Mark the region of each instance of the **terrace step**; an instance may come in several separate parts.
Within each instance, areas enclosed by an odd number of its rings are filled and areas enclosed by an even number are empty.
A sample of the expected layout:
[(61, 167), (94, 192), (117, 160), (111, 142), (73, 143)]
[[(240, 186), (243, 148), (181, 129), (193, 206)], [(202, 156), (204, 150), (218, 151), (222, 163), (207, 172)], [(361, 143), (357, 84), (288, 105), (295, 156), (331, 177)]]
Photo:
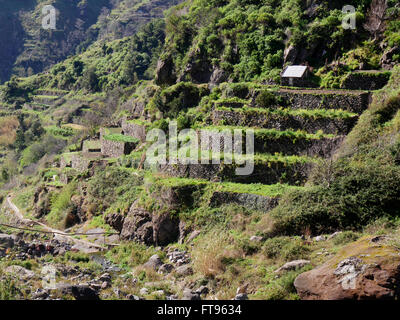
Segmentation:
[(36, 91), (37, 96), (38, 95), (47, 96), (51, 96), (62, 97), (69, 93), (70, 92), (65, 90), (51, 89), (40, 89)]
[(320, 130), (326, 134), (347, 135), (355, 125), (358, 119), (358, 115), (344, 111), (332, 110), (315, 110), (311, 111), (302, 109), (296, 110), (292, 110), (282, 109), (276, 110), (257, 108), (245, 108), (237, 109), (220, 107), (213, 109), (211, 116), (213, 125), (244, 126), (269, 129), (284, 130), (302, 130), (308, 133), (316, 133)]
[[(162, 186), (164, 191), (166, 187), (170, 189), (169, 194), (175, 201), (184, 202), (183, 205), (187, 205), (195, 201), (194, 196), (198, 199), (200, 190), (201, 197), (207, 194), (209, 206), (215, 207), (227, 204), (236, 204), (250, 209), (259, 210), (266, 212), (271, 210), (277, 205), (282, 194), (288, 190), (299, 188), (291, 186), (279, 184), (272, 185), (252, 184), (245, 184), (224, 182), (220, 183), (199, 179), (177, 178), (160, 178), (155, 183)], [(212, 190), (211, 193), (206, 190)]]
[(221, 182), (221, 181), (248, 184), (260, 183), (261, 184), (270, 185), (279, 183), (300, 186), (305, 183), (310, 172), (315, 164), (318, 160), (313, 158), (292, 156), (288, 157), (281, 156), (261, 155), (254, 155), (254, 168), (247, 173), (246, 171), (238, 172), (236, 170), (246, 167), (244, 163), (238, 163), (234, 161), (231, 163), (226, 163), (222, 160), (218, 163), (206, 163), (208, 164), (197, 163), (188, 164), (180, 162), (176, 163), (159, 164), (155, 166), (146, 161), (145, 169), (151, 170), (152, 169), (171, 177), (198, 179)]
[[(222, 153), (225, 146), (225, 140), (224, 133), (232, 132), (232, 136), (235, 129), (240, 130), (243, 134), (242, 141), (246, 141), (246, 134), (247, 130), (253, 130), (254, 134), (254, 153), (282, 154), (288, 156), (293, 155), (328, 158), (332, 156), (334, 152), (338, 149), (345, 138), (344, 135), (338, 136), (322, 134), (310, 134), (303, 131), (282, 131), (274, 129), (257, 129), (248, 127), (218, 126), (212, 126), (203, 128), (199, 137), (201, 144), (203, 143), (202, 139), (209, 139), (204, 143), (203, 150), (212, 150), (213, 141), (220, 141), (219, 147)], [(227, 143), (232, 144), (234, 139), (227, 137)], [(245, 152), (245, 143), (243, 143), (243, 152)], [(201, 137), (203, 134), (208, 136)]]
[[(304, 89), (299, 89), (281, 88), (277, 91), (271, 91), (277, 96), (283, 98), (283, 106), (295, 109), (340, 109), (355, 113), (360, 114), (367, 109), (370, 102), (371, 96), (370, 92), (364, 91), (338, 90)], [(256, 101), (255, 99), (257, 95), (255, 94), (250, 105), (256, 107)]]
[(37, 104), (41, 104), (46, 105), (53, 106), (58, 99), (60, 99), (60, 97), (59, 96), (35, 95), (33, 97), (33, 102)]

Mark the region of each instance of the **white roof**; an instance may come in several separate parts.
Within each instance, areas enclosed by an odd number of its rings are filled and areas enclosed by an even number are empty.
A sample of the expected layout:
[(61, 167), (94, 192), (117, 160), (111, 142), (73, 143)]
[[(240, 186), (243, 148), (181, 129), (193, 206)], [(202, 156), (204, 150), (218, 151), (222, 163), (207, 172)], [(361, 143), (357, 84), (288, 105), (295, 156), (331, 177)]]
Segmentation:
[(282, 77), (287, 78), (299, 78), (303, 77), (307, 69), (307, 66), (294, 65), (292, 66), (288, 66), (285, 70), (282, 75)]

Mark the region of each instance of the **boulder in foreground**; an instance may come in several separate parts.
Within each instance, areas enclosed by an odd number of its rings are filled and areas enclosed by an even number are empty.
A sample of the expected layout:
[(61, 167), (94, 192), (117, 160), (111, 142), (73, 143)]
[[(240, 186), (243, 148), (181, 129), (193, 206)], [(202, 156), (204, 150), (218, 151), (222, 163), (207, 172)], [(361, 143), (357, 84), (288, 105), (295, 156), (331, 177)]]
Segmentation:
[(400, 295), (400, 251), (395, 247), (390, 245), (390, 240), (385, 237), (381, 236), (379, 237), (366, 237), (345, 247), (333, 258), (328, 261), (324, 264), (310, 271), (300, 274), (295, 280), (294, 284), (301, 299), (306, 300), (345, 300), (352, 299), (356, 300), (377, 299), (398, 299)]

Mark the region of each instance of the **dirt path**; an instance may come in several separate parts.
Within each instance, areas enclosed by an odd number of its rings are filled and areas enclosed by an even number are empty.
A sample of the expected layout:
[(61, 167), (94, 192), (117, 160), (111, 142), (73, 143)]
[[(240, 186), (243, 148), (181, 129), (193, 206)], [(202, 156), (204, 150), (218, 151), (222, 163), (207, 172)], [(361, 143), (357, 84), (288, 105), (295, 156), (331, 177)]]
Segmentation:
[(12, 196), (8, 195), (6, 200), (8, 205), (18, 219), (25, 224), (32, 224), (41, 226), (45, 230), (54, 234), (54, 239), (58, 240), (62, 242), (74, 243), (75, 245), (74, 247), (80, 251), (87, 253), (91, 253), (95, 252), (106, 249), (102, 246), (86, 241), (74, 238), (66, 233), (56, 229), (50, 227), (40, 222), (24, 218), (23, 214), (21, 212), (17, 206), (12, 202)]

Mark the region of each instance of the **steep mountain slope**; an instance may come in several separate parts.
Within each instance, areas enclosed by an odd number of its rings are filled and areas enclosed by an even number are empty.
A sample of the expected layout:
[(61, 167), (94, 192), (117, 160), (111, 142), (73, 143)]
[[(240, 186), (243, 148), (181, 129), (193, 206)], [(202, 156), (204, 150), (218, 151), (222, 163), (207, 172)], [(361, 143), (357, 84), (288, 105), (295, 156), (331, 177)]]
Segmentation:
[[(128, 0), (113, 1), (107, 0), (71, 1), (57, 0), (44, 2), (31, 0), (23, 2), (11, 3), (7, 1), (2, 1), (2, 17), (0, 27), (3, 31), (0, 41), (4, 44), (2, 52), (1, 67), (2, 73), (0, 78), (1, 82), (7, 81), (12, 73), (21, 76), (31, 75), (43, 70), (73, 54), (81, 51), (96, 40), (101, 39), (113, 40), (132, 35), (142, 26), (154, 18), (162, 17), (162, 11), (179, 2), (175, 0), (145, 1), (141, 0)], [(43, 16), (42, 9), (45, 4), (51, 4), (57, 9), (57, 15), (56, 30), (44, 30), (41, 26)]]
[[(102, 298), (191, 299), (299, 299), (294, 280), (300, 274), (333, 258), (334, 266), (351, 264), (360, 269), (366, 260), (371, 265), (389, 262), (398, 270), (400, 179), (399, 161), (400, 69), (400, 9), (396, 0), (355, 0), (357, 30), (343, 30), (341, 21), (347, 17), (341, 10), (346, 1), (266, 0), (191, 0), (171, 8), (164, 19), (153, 20), (131, 36), (113, 40), (131, 30), (137, 1), (123, 1), (109, 15), (121, 21), (113, 28), (111, 17), (103, 29), (98, 23), (92, 30), (101, 38), (80, 53), (54, 65), (47, 72), (27, 77), (14, 77), (1, 88), (1, 195), (5, 199), (0, 218), (10, 219), (10, 200), (24, 214), (49, 226), (80, 234), (87, 232), (87, 240), (102, 245), (120, 243), (102, 255), (109, 262), (100, 264), (88, 254), (69, 252), (68, 244), (56, 244), (57, 251), (42, 257), (42, 252), (26, 252), (18, 246), (5, 255), (4, 266), (24, 258), (33, 260), (33, 269), (37, 272), (42, 264), (51, 261), (63, 268), (58, 280), (80, 285), (80, 278), (90, 283), (90, 290)], [(232, 133), (254, 132), (254, 171), (240, 176), (235, 172), (249, 156), (242, 154), (246, 147), (226, 154), (198, 135), (192, 140), (205, 142), (198, 151), (191, 143), (189, 132), (174, 138), (174, 130), (194, 129), (190, 133), (204, 132), (216, 138), (218, 147), (228, 145)], [(310, 65), (312, 88), (287, 87), (279, 84), (280, 71), (291, 62)], [(148, 134), (153, 129), (161, 129), (169, 141), (160, 140), (159, 149), (154, 150)], [(180, 148), (180, 162), (151, 163), (151, 155), (171, 160), (177, 155), (171, 146), (176, 143)], [(74, 278), (64, 270), (78, 265), (90, 271)], [(45, 292), (51, 298), (70, 297), (66, 292)], [(218, 163), (192, 163), (200, 155)], [(385, 16), (376, 18), (372, 13), (382, 6)], [(107, 270), (119, 270), (102, 280), (105, 265)], [(397, 298), (400, 293), (390, 286), (388, 296)], [(377, 298), (374, 292), (361, 292), (368, 298)], [(367, 256), (371, 245), (379, 255)], [(349, 250), (345, 245), (362, 237)], [(135, 10), (128, 13), (123, 9), (127, 4)], [(365, 281), (375, 279), (373, 273), (365, 276)], [(27, 296), (36, 298), (39, 293), (31, 291)], [(115, 289), (123, 286), (126, 295)], [(362, 296), (357, 290), (352, 297)]]

